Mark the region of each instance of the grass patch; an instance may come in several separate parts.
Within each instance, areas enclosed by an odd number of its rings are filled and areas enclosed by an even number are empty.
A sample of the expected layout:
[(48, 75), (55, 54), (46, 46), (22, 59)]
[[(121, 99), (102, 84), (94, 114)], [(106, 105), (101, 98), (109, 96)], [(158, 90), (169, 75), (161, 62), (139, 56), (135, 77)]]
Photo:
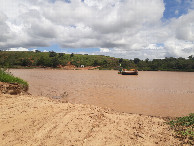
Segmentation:
[(169, 122), (168, 123), (175, 132), (177, 134), (174, 136), (182, 140), (183, 142), (183, 144), (187, 144), (194, 145), (194, 113), (190, 113), (192, 114), (188, 114), (190, 115), (188, 116), (176, 118), (175, 120), (172, 120)]
[(0, 69), (0, 82), (14, 83), (18, 83), (23, 89), (27, 91), (28, 89), (28, 83), (25, 81), (17, 77), (15, 77), (9, 73), (5, 72), (5, 70)]

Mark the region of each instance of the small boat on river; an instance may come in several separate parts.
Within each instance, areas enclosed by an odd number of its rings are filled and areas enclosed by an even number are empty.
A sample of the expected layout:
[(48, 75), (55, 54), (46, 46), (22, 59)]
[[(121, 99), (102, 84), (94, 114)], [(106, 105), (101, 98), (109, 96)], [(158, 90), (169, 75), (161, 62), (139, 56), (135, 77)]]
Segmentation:
[(119, 74), (126, 75), (138, 75), (138, 70), (134, 69), (130, 69), (130, 70), (123, 69), (122, 72), (121, 70)]

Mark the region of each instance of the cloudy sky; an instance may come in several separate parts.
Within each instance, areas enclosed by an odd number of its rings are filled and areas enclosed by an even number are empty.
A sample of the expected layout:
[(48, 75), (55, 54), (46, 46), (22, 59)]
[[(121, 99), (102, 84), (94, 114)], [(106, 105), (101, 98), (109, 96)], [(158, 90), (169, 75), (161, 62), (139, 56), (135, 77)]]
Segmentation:
[(141, 59), (149, 58), (180, 57), (187, 57), (194, 54), (194, 0), (0, 0), (0, 50), (31, 50), (38, 49), (41, 51), (49, 51), (53, 50), (59, 52), (85, 54), (100, 54), (123, 58), (132, 59), (137, 57)]

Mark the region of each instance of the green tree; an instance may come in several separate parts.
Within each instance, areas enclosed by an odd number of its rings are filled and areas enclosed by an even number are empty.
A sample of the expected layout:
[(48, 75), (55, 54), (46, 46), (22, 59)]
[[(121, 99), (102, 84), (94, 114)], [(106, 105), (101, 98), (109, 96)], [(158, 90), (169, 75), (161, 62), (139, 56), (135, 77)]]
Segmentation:
[(146, 57), (145, 62), (148, 63), (149, 61), (148, 57), (147, 59)]
[(57, 56), (57, 53), (53, 51), (50, 51), (49, 53), (49, 57), (53, 57)]
[(59, 53), (59, 57), (63, 57), (64, 55), (64, 53)]
[(134, 58), (134, 63), (137, 64), (141, 61), (140, 60), (139, 58)]
[(191, 56), (187, 57), (191, 60), (194, 59), (193, 55), (189, 55)]
[(123, 58), (120, 58), (119, 61), (119, 63), (122, 63), (123, 62)]
[(74, 53), (73, 52), (70, 56), (70, 57), (74, 57)]
[(51, 67), (53, 65), (52, 62), (50, 58), (41, 56), (37, 61), (37, 65), (40, 66)]
[(93, 65), (94, 66), (99, 66), (100, 64), (98, 60), (94, 60)]
[(60, 62), (58, 58), (57, 57), (53, 57), (55, 58), (52, 58), (51, 63), (52, 61), (52, 67), (56, 68), (59, 64), (60, 66)]
[(31, 60), (27, 58), (23, 59), (22, 60), (22, 64), (20, 65), (25, 66), (31, 66), (32, 64)]
[(42, 51), (36, 50), (34, 51), (37, 53), (41, 52)]

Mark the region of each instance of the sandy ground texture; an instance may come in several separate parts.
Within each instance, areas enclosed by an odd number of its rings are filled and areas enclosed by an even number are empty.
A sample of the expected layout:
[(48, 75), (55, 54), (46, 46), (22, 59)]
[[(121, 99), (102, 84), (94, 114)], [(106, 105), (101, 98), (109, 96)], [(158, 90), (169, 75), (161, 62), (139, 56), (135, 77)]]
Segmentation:
[(77, 145), (141, 145), (178, 145), (179, 141), (173, 137), (173, 133), (167, 125), (166, 125), (164, 120), (159, 118), (134, 114), (121, 113), (113, 111), (109, 109), (104, 109), (96, 106), (64, 103), (52, 100), (45, 97), (37, 97), (29, 95), (16, 95), (0, 94), (0, 143), (2, 146), (15, 145)]

